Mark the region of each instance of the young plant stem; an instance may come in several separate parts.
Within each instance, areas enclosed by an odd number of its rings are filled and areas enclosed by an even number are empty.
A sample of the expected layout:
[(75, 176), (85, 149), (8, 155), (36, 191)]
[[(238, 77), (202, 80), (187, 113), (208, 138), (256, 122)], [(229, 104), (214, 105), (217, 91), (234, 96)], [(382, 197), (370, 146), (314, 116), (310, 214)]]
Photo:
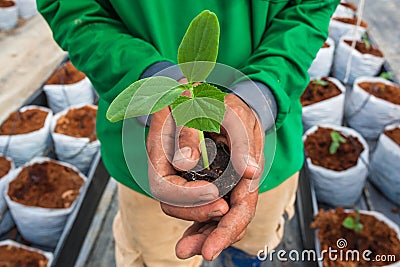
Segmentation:
[(207, 169), (209, 169), (209, 162), (208, 158), (206, 145), (203, 131), (198, 130), (198, 131), (200, 142), (201, 151), (204, 167)]

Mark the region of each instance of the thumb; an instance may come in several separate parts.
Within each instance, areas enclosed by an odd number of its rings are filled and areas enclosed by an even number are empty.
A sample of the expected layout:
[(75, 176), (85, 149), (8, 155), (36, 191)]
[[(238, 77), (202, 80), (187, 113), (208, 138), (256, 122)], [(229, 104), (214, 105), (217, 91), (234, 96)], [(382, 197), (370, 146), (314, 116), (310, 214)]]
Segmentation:
[(200, 157), (200, 147), (199, 149), (200, 141), (197, 129), (194, 129), (181, 126), (176, 128), (176, 135), (178, 139), (175, 142), (176, 146), (175, 147), (175, 151), (172, 164), (178, 170), (182, 171), (186, 171), (194, 168), (197, 164)]

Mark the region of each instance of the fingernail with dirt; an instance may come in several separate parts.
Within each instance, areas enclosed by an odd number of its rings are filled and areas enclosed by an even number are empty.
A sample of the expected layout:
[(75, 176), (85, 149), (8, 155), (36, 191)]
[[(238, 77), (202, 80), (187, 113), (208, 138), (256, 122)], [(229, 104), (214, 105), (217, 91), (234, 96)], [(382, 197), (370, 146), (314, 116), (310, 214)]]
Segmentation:
[(223, 211), (218, 210), (216, 211), (210, 212), (208, 216), (209, 216), (209, 218), (219, 217), (225, 215), (221, 212)]
[(189, 147), (184, 147), (181, 149), (176, 151), (174, 155), (173, 162), (177, 162), (179, 161), (191, 159), (192, 153), (192, 149)]

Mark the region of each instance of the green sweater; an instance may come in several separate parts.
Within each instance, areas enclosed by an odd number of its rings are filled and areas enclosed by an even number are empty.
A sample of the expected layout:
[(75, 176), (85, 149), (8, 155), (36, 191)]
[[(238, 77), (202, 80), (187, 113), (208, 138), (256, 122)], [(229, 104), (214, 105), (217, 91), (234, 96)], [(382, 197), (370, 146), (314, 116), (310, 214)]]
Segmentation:
[[(265, 149), (266, 159), (270, 161), (271, 169), (263, 174), (267, 176), (260, 188), (261, 193), (277, 186), (300, 169), (303, 163), (302, 123), (300, 97), (309, 80), (307, 70), (318, 51), (327, 37), (330, 17), (340, 0), (133, 0), (37, 0), (39, 10), (53, 30), (54, 38), (63, 49), (68, 51), (72, 62), (79, 69), (87, 74), (100, 96), (97, 123), (97, 132), (100, 140), (103, 160), (110, 174), (121, 183), (139, 192), (144, 192), (132, 178), (124, 157), (122, 145), (122, 122), (110, 124), (104, 116), (111, 102), (123, 89), (136, 80), (153, 64), (164, 61), (176, 63), (178, 46), (191, 20), (203, 10), (208, 9), (216, 13), (219, 19), (221, 28), (220, 47), (217, 61), (237, 69), (241, 71), (254, 81), (263, 83), (271, 90), (277, 106), (276, 127), (276, 150), (269, 140), (274, 133), (267, 133)], [(130, 159), (143, 171), (135, 172), (142, 179), (146, 179), (147, 171), (147, 162), (144, 150), (144, 138), (132, 131), (132, 137), (138, 144), (131, 150), (135, 155)]]

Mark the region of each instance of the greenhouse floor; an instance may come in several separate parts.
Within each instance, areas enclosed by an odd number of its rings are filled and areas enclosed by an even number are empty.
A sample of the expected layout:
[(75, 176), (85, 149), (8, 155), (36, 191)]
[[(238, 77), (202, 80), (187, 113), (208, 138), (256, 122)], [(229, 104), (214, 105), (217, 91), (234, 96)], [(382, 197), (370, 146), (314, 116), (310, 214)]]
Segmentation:
[[(116, 183), (111, 179), (98, 206), (96, 215), (93, 221), (80, 255), (77, 262), (76, 266), (100, 267), (107, 266), (115, 266), (114, 253), (114, 243), (112, 235), (112, 222), (117, 210)], [(369, 33), (379, 46), (393, 70), (394, 75), (400, 79), (400, 33), (400, 18), (397, 11), (400, 10), (400, 0), (380, 1), (370, 0), (366, 0), (365, 5), (365, 12), (364, 16), (366, 21), (369, 25)], [(299, 218), (297, 215), (291, 220), (286, 223), (284, 239), (281, 245), (285, 250), (292, 249), (297, 249), (300, 251), (303, 249), (301, 239)], [(274, 262), (272, 263), (266, 263), (265, 266), (307, 266), (309, 264), (288, 262), (288, 263)], [(384, 208), (390, 210), (394, 208), (385, 204), (379, 204)], [(352, 0), (350, 1), (356, 4), (360, 1)], [(396, 221), (400, 224), (400, 214)], [(364, 203), (363, 205), (368, 205), (368, 203)]]

